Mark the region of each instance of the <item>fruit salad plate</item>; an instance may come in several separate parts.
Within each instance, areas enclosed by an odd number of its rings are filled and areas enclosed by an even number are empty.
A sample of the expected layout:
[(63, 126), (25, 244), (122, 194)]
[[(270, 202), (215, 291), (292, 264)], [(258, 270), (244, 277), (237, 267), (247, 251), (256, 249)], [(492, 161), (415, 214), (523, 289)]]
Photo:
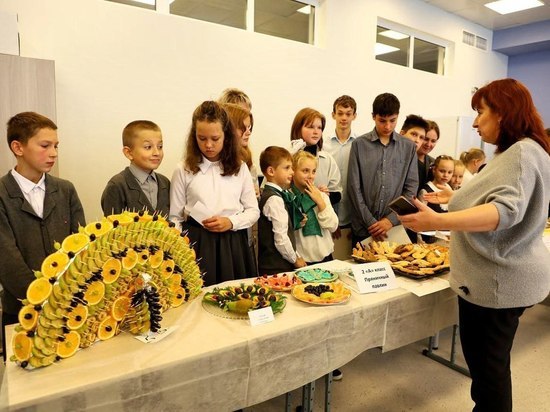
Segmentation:
[(298, 285), (292, 288), (292, 296), (303, 302), (315, 305), (333, 305), (342, 304), (348, 302), (351, 296), (351, 290), (344, 285), (344, 283), (338, 282), (336, 283), (302, 284), (303, 285)]
[(304, 283), (324, 283), (333, 282), (338, 279), (338, 274), (332, 272), (324, 269), (318, 268), (311, 269), (305, 269), (297, 271), (295, 275)]
[(254, 283), (259, 285), (268, 287), (275, 291), (282, 292), (290, 292), (293, 286), (300, 284), (302, 284), (302, 281), (292, 273), (282, 273), (278, 274), (268, 275), (264, 275), (257, 277), (254, 281)]
[(281, 312), (286, 305), (286, 297), (280, 293), (278, 293), (267, 287), (256, 284), (248, 284), (241, 283), (239, 286), (216, 287), (210, 292), (208, 292), (204, 295), (202, 303), (205, 310), (214, 315), (230, 319), (247, 319), (249, 311), (271, 306), (274, 314)]

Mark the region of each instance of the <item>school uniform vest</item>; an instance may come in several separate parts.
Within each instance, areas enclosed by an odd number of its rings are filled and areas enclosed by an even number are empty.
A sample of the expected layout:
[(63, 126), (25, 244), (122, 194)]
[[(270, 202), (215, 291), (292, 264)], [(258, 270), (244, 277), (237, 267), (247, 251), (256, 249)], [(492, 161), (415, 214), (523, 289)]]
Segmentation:
[[(439, 204), (429, 203), (427, 203), (427, 206), (431, 208), (433, 210), (439, 213), (447, 213), (448, 211), (443, 209)], [(423, 189), (430, 193), (434, 192), (434, 189), (427, 183), (421, 188)]]
[[(266, 185), (263, 191), (259, 202), (259, 206), (261, 213), (258, 222), (258, 259), (259, 275), (267, 274), (271, 274), (294, 270), (294, 265), (283, 258), (276, 248), (274, 242), (273, 226), (271, 221), (267, 219), (263, 212), (263, 208), (268, 199), (272, 196), (281, 196), (273, 187)], [(294, 230), (289, 226), (287, 233), (295, 250), (295, 243)], [(288, 208), (285, 203), (285, 208), (288, 213)]]

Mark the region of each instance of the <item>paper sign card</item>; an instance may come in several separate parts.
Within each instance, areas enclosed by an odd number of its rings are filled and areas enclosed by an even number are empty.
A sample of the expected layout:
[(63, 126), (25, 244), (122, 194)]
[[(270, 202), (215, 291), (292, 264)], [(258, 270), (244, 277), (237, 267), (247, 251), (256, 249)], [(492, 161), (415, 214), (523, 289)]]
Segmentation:
[(274, 321), (274, 315), (271, 307), (269, 306), (267, 307), (247, 312), (249, 316), (251, 326), (257, 326), (262, 324), (269, 323)]
[(353, 274), (358, 286), (359, 292), (360, 294), (377, 292), (389, 290), (397, 288), (397, 284), (395, 275), (390, 265), (387, 261), (382, 262), (376, 262), (359, 264), (352, 267)]
[(144, 343), (154, 343), (160, 341), (171, 334), (175, 330), (179, 327), (177, 326), (171, 326), (171, 327), (159, 329), (157, 332), (153, 332), (149, 331), (148, 334), (133, 336), (138, 340)]
[(193, 206), (189, 212), (189, 215), (196, 221), (200, 224), (202, 225), (202, 221), (211, 217), (215, 214), (214, 213), (210, 211), (208, 207), (198, 200)]

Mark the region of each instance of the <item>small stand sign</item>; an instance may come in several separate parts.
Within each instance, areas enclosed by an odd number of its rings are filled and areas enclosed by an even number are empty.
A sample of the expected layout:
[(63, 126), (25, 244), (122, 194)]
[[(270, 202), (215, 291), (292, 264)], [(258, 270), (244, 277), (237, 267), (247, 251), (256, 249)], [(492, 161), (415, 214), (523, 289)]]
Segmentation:
[(395, 275), (390, 265), (387, 261), (379, 262), (365, 263), (351, 266), (360, 294), (377, 292), (389, 290), (397, 288), (397, 285)]
[(260, 325), (274, 321), (274, 315), (271, 307), (267, 305), (267, 307), (250, 311), (248, 313), (251, 326), (256, 326)]

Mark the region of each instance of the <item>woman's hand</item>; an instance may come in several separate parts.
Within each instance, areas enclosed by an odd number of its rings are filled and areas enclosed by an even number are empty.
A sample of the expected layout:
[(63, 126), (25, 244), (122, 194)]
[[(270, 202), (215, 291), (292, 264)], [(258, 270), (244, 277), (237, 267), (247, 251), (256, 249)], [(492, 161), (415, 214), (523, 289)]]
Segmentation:
[(330, 194), (330, 192), (327, 186), (323, 185), (319, 185), (321, 186), (318, 186), (318, 189), (322, 192), (328, 195)]
[(434, 230), (438, 228), (438, 219), (443, 215), (436, 212), (417, 199), (413, 199), (412, 202), (419, 210), (417, 213), (405, 215), (396, 215), (403, 225), (403, 226), (416, 232), (420, 232), (430, 230)]
[(233, 225), (230, 219), (226, 217), (217, 216), (213, 216), (213, 217), (206, 219), (202, 221), (204, 228), (212, 232), (216, 232), (221, 233), (232, 229)]
[(429, 203), (436, 204), (447, 204), (450, 200), (454, 193), (452, 190), (446, 187), (444, 189), (438, 192), (428, 192), (423, 195), (423, 199)]

